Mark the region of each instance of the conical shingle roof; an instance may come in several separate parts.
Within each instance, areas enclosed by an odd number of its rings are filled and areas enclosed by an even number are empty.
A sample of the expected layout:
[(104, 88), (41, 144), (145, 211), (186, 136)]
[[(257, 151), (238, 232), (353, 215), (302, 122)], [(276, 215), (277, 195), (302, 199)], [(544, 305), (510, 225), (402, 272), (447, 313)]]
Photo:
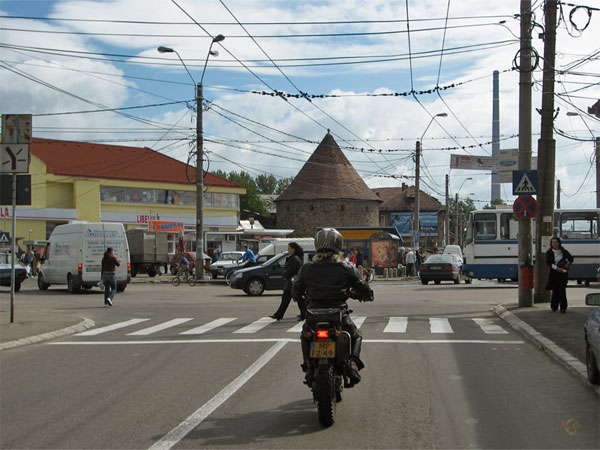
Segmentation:
[(332, 199), (367, 200), (381, 201), (374, 192), (370, 190), (345, 156), (332, 136), (328, 133), (296, 176), (290, 186), (274, 201)]

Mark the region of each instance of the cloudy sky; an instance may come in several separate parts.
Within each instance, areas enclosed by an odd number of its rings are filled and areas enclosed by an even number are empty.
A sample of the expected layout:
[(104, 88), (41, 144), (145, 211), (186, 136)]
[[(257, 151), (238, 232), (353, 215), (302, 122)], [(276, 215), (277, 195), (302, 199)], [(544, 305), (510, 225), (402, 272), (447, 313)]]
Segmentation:
[[(491, 155), (492, 111), (492, 72), (500, 71), (500, 148), (518, 148), (518, 72), (511, 70), (518, 47), (520, 1), (490, 2), (482, 0), (323, 0), (319, 1), (257, 0), (59, 0), (55, 1), (3, 0), (0, 4), (0, 112), (34, 114), (34, 136), (40, 137), (146, 146), (185, 161), (190, 153), (196, 122), (194, 81), (199, 83), (212, 37), (222, 33), (226, 39), (213, 45), (220, 55), (210, 56), (203, 79), (205, 106), (203, 114), (207, 170), (241, 170), (280, 177), (294, 176), (329, 129), (350, 160), (370, 187), (414, 184), (414, 142), (423, 135), (422, 189), (443, 201), (445, 175), (450, 173), (450, 193), (474, 199), (480, 207), (490, 202), (490, 172), (449, 169), (450, 154)], [(594, 185), (593, 137), (600, 134), (600, 122), (585, 112), (600, 96), (600, 64), (599, 59), (600, 11), (564, 6), (557, 38), (556, 128), (571, 138), (557, 135), (556, 174), (562, 186), (561, 207), (595, 207)], [(533, 73), (533, 150), (536, 155), (539, 136), (542, 68)], [(543, 56), (543, 41), (537, 38), (543, 27), (543, 0), (532, 0), (535, 17), (534, 48)], [(189, 71), (189, 75), (175, 53), (158, 53), (159, 45), (176, 49)], [(502, 199), (513, 202), (511, 184), (502, 184)], [(580, 5), (600, 7), (596, 0), (588, 0)], [(447, 113), (429, 126), (433, 115)]]

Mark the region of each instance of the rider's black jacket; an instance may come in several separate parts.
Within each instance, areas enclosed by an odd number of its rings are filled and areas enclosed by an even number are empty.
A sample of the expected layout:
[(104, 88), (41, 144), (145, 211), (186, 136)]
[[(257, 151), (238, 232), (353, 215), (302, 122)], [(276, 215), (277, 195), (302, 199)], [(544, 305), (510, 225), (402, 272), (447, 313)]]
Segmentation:
[(303, 265), (293, 286), (293, 296), (296, 300), (301, 299), (306, 291), (308, 306), (329, 307), (341, 305), (350, 297), (350, 289), (355, 292), (359, 300), (368, 301), (373, 299), (373, 293), (367, 283), (361, 276), (355, 267), (347, 263), (331, 258), (320, 259), (318, 254), (313, 261)]

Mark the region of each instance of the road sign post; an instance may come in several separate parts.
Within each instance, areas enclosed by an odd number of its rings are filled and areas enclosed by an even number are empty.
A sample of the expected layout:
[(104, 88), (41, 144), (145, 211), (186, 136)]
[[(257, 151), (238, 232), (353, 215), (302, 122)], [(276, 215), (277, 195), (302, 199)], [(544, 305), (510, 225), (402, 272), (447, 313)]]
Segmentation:
[(10, 309), (10, 323), (14, 323), (15, 274), (15, 249), (17, 248), (16, 237), (16, 216), (17, 182), (17, 173), (25, 173), (29, 172), (29, 165), (30, 159), (29, 150), (32, 134), (32, 114), (19, 115), (2, 114), (2, 140), (0, 144), (0, 172), (12, 173), (12, 232), (11, 255), (11, 286)]

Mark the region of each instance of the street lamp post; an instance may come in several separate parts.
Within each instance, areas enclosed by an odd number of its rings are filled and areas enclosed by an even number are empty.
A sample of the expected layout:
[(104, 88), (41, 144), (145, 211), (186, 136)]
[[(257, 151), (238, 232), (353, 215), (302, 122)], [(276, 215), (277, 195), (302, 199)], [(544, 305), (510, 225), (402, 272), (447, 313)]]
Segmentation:
[(447, 117), (447, 113), (439, 113), (432, 117), (420, 138), (416, 143), (415, 166), (415, 200), (413, 212), (413, 224), (412, 228), (413, 236), (413, 248), (419, 248), (420, 230), (420, 164), (422, 141), (428, 129), (436, 117)]
[(463, 180), (463, 181), (460, 186), (455, 195), (455, 244), (460, 245), (459, 232), (459, 216), (460, 210), (458, 200), (459, 202), (459, 193), (462, 188), (464, 184), (467, 180), (472, 180), (472, 177), (468, 177)]
[(203, 97), (203, 91), (202, 84), (209, 57), (211, 56), (218, 56), (218, 52), (212, 50), (213, 43), (225, 40), (225, 36), (220, 34), (212, 38), (205, 61), (199, 82), (197, 84), (178, 52), (171, 48), (160, 46), (157, 50), (161, 53), (175, 53), (178, 57), (196, 87), (196, 142), (197, 146), (196, 155), (196, 237), (196, 265), (195, 274), (196, 280), (202, 280), (204, 276), (203, 256), (204, 252), (204, 232), (203, 209), (203, 179), (204, 175), (203, 170), (203, 125), (202, 121), (203, 109), (202, 105)]

